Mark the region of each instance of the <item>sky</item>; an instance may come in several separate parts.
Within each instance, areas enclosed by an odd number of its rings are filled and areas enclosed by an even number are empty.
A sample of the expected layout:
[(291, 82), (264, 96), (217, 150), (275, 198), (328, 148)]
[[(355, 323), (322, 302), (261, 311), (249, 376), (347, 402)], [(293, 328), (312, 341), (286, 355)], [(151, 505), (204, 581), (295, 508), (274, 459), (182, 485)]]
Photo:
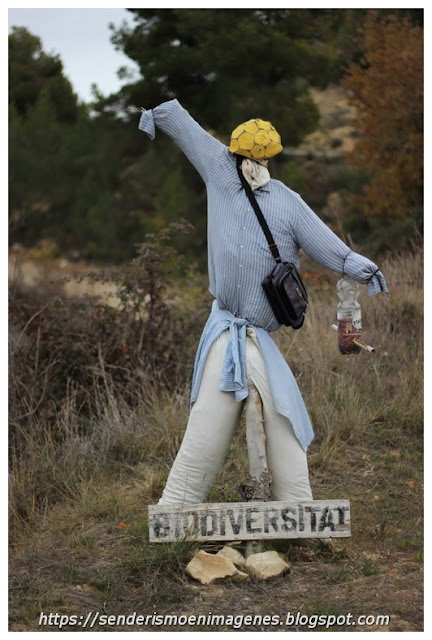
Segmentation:
[(25, 27), (34, 35), (41, 39), (43, 51), (49, 54), (58, 54), (63, 64), (64, 74), (72, 84), (74, 91), (82, 102), (90, 102), (92, 98), (91, 86), (94, 82), (102, 94), (106, 96), (119, 90), (124, 82), (117, 77), (117, 72), (120, 67), (125, 66), (136, 71), (137, 67), (133, 61), (122, 53), (116, 50), (110, 40), (111, 32), (108, 26), (111, 21), (117, 28), (124, 20), (129, 24), (133, 25), (133, 15), (124, 8), (8, 8), (8, 25), (10, 34), (13, 26)]

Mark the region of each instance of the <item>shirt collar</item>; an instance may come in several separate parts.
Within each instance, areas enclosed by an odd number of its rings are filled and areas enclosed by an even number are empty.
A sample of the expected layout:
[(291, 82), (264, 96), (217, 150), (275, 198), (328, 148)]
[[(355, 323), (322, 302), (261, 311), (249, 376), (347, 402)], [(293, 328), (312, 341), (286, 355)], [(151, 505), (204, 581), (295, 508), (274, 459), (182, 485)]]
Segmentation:
[(253, 191), (254, 195), (258, 194), (261, 192), (270, 192), (270, 182), (265, 185)]

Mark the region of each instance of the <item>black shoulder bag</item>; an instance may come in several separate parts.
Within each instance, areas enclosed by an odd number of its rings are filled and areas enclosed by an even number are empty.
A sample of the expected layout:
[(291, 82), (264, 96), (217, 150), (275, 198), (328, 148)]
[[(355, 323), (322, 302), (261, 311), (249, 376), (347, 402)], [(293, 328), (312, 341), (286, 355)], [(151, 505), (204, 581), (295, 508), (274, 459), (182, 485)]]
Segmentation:
[(252, 205), (256, 215), (265, 235), (271, 252), (277, 264), (268, 276), (263, 280), (262, 285), (269, 302), (279, 323), (299, 330), (303, 324), (308, 302), (307, 292), (296, 266), (292, 263), (282, 261), (279, 251), (264, 217), (250, 186), (243, 174), (241, 164), (244, 158), (237, 155), (237, 169), (241, 182)]

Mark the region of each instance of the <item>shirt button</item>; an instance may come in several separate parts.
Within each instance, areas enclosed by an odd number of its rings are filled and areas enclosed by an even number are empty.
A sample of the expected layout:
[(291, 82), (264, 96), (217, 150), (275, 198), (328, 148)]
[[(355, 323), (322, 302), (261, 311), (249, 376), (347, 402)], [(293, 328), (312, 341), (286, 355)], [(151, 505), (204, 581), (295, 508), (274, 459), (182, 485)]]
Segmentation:
[(241, 227), (244, 229), (246, 229), (246, 226)]
[(243, 265), (241, 264), (239, 264), (239, 268), (242, 268)]
[(243, 249), (244, 247), (244, 245), (240, 245), (240, 248)]
[(240, 284), (239, 285), (238, 283), (237, 288), (240, 288)]

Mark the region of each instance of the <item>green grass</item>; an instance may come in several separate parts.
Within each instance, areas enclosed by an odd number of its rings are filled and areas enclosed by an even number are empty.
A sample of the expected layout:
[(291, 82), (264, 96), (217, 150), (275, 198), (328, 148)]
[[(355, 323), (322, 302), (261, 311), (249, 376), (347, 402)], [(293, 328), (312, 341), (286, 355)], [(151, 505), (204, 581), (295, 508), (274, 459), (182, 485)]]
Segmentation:
[(381, 571), (380, 567), (376, 563), (371, 557), (364, 556), (361, 561), (359, 565), (359, 571), (365, 576), (369, 576), (378, 575)]

